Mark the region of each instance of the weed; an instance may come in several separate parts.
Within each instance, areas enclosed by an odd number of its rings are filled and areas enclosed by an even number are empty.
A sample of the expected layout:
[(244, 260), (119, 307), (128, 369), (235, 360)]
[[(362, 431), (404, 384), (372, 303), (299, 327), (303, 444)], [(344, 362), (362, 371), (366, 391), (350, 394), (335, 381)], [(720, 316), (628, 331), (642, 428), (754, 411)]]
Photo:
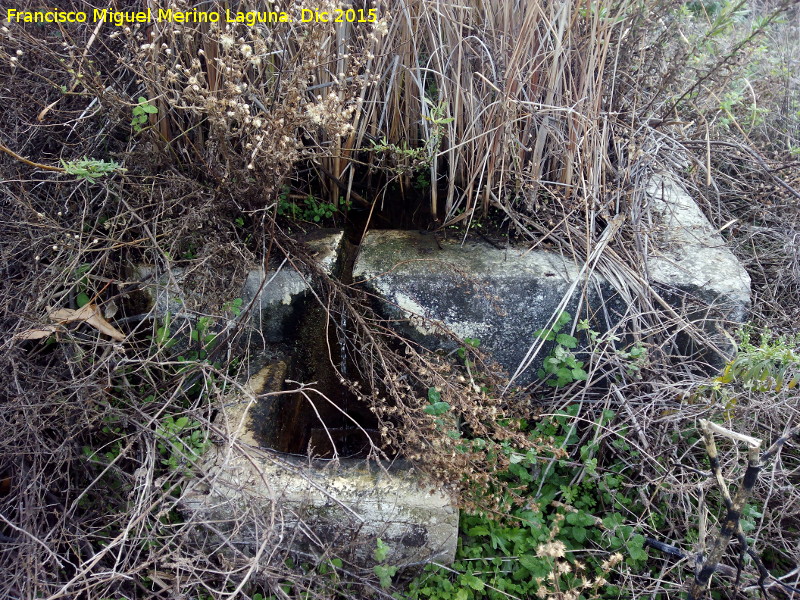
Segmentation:
[(576, 381), (584, 381), (589, 377), (583, 368), (584, 362), (578, 360), (572, 350), (578, 346), (578, 340), (573, 336), (566, 333), (561, 333), (562, 329), (571, 321), (572, 317), (568, 312), (564, 311), (559, 316), (556, 322), (550, 330), (538, 330), (533, 334), (543, 340), (556, 342), (555, 346), (544, 360), (543, 365), (537, 372), (537, 376), (550, 386), (555, 387), (561, 387)]
[(385, 589), (390, 587), (392, 582), (392, 577), (396, 574), (397, 570), (396, 566), (384, 564), (388, 556), (389, 546), (383, 542), (379, 537), (376, 542), (376, 548), (373, 552), (373, 557), (375, 561), (379, 563), (373, 567), (373, 571), (379, 579), (381, 587)]
[(714, 0), (694, 0), (685, 4), (684, 7), (689, 14), (694, 18), (701, 19), (713, 18), (717, 16), (725, 5), (730, 3), (726, 1)]
[(165, 348), (169, 348), (175, 345), (178, 340), (172, 336), (171, 327), (172, 316), (170, 312), (166, 312), (162, 320), (160, 325), (156, 321), (155, 328), (155, 333), (152, 340), (159, 346)]
[(477, 338), (465, 337), (463, 341), (465, 346), (458, 349), (457, 352), (458, 356), (463, 360), (467, 360), (467, 347), (477, 348), (480, 347), (480, 339)]
[(224, 311), (229, 312), (235, 317), (240, 316), (242, 311), (243, 300), (240, 296), (231, 301), (224, 303)]
[[(530, 431), (531, 438), (550, 437), (579, 457), (579, 464), (556, 460), (543, 467), (542, 456), (501, 445), (497, 449), (509, 458), (509, 467), (496, 476), (513, 483), (514, 494), (526, 503), (513, 509), (512, 497), (507, 497), (505, 509), (493, 514), (477, 512), (462, 514), (458, 548), (452, 569), (431, 565), (409, 585), (410, 597), (440, 600), (520, 597), (548, 597), (552, 594), (574, 592), (570, 597), (618, 598), (621, 590), (608, 582), (611, 570), (624, 561), (634, 569), (642, 568), (647, 557), (643, 536), (631, 525), (626, 524), (622, 514), (639, 509), (622, 493), (624, 462), (620, 461), (606, 467), (601, 477), (597, 465), (600, 450), (597, 443), (579, 446), (573, 420), (579, 409), (578, 405), (537, 423)], [(604, 429), (616, 417), (612, 411), (604, 411), (591, 427)], [(573, 483), (580, 468), (587, 473), (580, 483)]]
[(158, 108), (152, 105), (148, 99), (140, 96), (138, 99), (138, 103), (132, 108), (132, 118), (130, 123), (134, 133), (139, 134), (146, 128), (150, 115), (158, 113)]
[(429, 123), (431, 127), (429, 136), (427, 140), (426, 147), (428, 153), (427, 164), (430, 165), (436, 157), (440, 149), (442, 140), (444, 135), (445, 126), (451, 123), (456, 119), (448, 116), (448, 102), (442, 101), (437, 104), (433, 102), (430, 98), (424, 96), (424, 100), (428, 107), (429, 113), (425, 118)]
[(313, 195), (307, 195), (301, 204), (290, 198), (288, 192), (284, 192), (279, 196), (277, 209), (278, 215), (288, 217), (292, 219), (313, 222), (318, 224), (333, 217), (337, 210), (336, 206), (331, 203), (326, 203), (316, 199)]
[(431, 167), (439, 152), (444, 134), (444, 126), (452, 122), (454, 118), (446, 116), (448, 108), (446, 102), (435, 103), (429, 98), (425, 96), (424, 101), (428, 109), (428, 114), (423, 118), (430, 124), (427, 138), (422, 146), (412, 148), (404, 140), (398, 144), (389, 142), (385, 136), (378, 142), (372, 141), (372, 147), (367, 149), (369, 151), (389, 155), (392, 159), (393, 166), (389, 170), (398, 175), (409, 175), (418, 171), (417, 179), (415, 184), (418, 189), (425, 189), (431, 186), (430, 178), (424, 169)]
[(90, 302), (91, 299), (88, 293), (89, 289), (86, 275), (91, 269), (92, 265), (88, 263), (83, 263), (76, 268), (73, 275), (77, 282), (75, 288), (77, 294), (75, 299), (77, 307), (81, 308)]
[(641, 379), (641, 370), (649, 364), (649, 354), (647, 348), (640, 342), (636, 342), (626, 350), (617, 350), (615, 354), (627, 362), (625, 366), (627, 375), (636, 379)]
[(427, 150), (423, 147), (412, 148), (404, 141), (399, 144), (390, 143), (385, 136), (378, 142), (372, 141), (372, 147), (367, 151), (384, 154), (392, 155), (394, 166), (390, 169), (397, 174), (410, 174), (416, 170), (429, 165)]
[(428, 398), (429, 404), (424, 409), (425, 413), (432, 416), (439, 416), (444, 414), (450, 410), (450, 405), (446, 402), (441, 401), (441, 393), (435, 388), (432, 387), (428, 389)]
[(197, 247), (194, 243), (190, 243), (185, 251), (181, 253), (181, 259), (189, 261), (190, 260), (194, 260), (197, 256)]
[(315, 200), (317, 199), (310, 195), (305, 198), (305, 204), (304, 219), (319, 223), (324, 220), (331, 218), (336, 210), (335, 206), (329, 203), (325, 203)]
[[(167, 416), (161, 422), (156, 430), (156, 434), (159, 440), (157, 446), (161, 459), (162, 464), (174, 471), (186, 465), (194, 465), (199, 457), (208, 449), (210, 443), (199, 421), (191, 421), (187, 416), (182, 416), (176, 419), (172, 416)], [(187, 469), (186, 474), (190, 473)]]
[(204, 316), (199, 318), (196, 323), (195, 327), (190, 334), (190, 339), (195, 342), (201, 345), (204, 349), (212, 346), (217, 339), (217, 335), (209, 332), (209, 329), (213, 321), (211, 317)]
[(748, 326), (738, 332), (739, 342), (737, 352), (733, 359), (726, 364), (719, 375), (700, 387), (686, 400), (690, 404), (708, 402), (722, 407), (728, 417), (733, 416), (733, 411), (739, 402), (738, 396), (742, 391), (751, 392), (780, 392), (785, 389), (794, 390), (800, 383), (800, 356), (795, 349), (800, 342), (800, 336), (776, 336), (768, 329), (761, 331), (758, 346), (752, 342), (753, 330)]
[(119, 164), (114, 161), (109, 161), (85, 158), (74, 161), (61, 161), (62, 167), (66, 173), (88, 181), (94, 181), (110, 173), (121, 172), (125, 170)]
[(752, 328), (745, 328), (739, 332), (739, 347), (736, 355), (725, 367), (719, 377), (714, 380), (716, 384), (723, 385), (737, 383), (749, 390), (760, 391), (780, 391), (785, 387), (793, 390), (800, 382), (800, 356), (795, 349), (800, 342), (800, 336), (776, 336), (768, 329), (761, 331), (759, 345), (752, 343)]
[(113, 417), (104, 417), (105, 423), (101, 429), (102, 438), (108, 441), (100, 449), (100, 453), (88, 446), (83, 446), (82, 451), (84, 457), (93, 462), (106, 463), (113, 461), (119, 456), (122, 450), (122, 440), (124, 433), (119, 420)]

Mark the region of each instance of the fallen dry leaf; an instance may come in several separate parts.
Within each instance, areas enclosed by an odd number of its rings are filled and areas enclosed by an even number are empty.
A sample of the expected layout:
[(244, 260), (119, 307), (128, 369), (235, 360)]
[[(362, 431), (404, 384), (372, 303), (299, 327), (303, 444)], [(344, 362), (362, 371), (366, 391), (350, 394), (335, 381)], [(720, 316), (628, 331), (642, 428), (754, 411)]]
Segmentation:
[(84, 322), (95, 328), (102, 333), (117, 341), (124, 341), (126, 336), (121, 332), (112, 326), (102, 315), (101, 310), (95, 305), (90, 303), (78, 309), (58, 309), (50, 312), (49, 319), (60, 324), (65, 324), (78, 321)]
[(64, 330), (61, 327), (53, 325), (48, 325), (37, 328), (29, 329), (15, 335), (15, 339), (33, 340), (45, 338), (59, 331)]

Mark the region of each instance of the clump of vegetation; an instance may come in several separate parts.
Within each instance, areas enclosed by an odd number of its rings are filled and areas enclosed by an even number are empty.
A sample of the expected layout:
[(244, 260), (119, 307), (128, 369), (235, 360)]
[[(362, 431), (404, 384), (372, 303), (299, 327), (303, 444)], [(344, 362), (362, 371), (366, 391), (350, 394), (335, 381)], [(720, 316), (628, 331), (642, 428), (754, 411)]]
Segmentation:
[(549, 355), (544, 359), (543, 366), (537, 373), (538, 377), (553, 387), (561, 387), (574, 381), (584, 381), (589, 377), (584, 368), (584, 362), (577, 359), (573, 351), (578, 345), (577, 338), (569, 334), (560, 332), (566, 325), (572, 321), (572, 316), (564, 310), (559, 316), (551, 329), (547, 331), (539, 330), (534, 335), (546, 341), (555, 341), (555, 345)]
[[(375, 6), (375, 18), (349, 23), (295, 20), (268, 24), (163, 22), (121, 27), (9, 22), (0, 27), (0, 79), (6, 92), (0, 166), (0, 265), (6, 285), (0, 295), (3, 344), (0, 350), (0, 595), (11, 597), (98, 598), (192, 597), (304, 598), (361, 597), (377, 594), (446, 599), (526, 597), (596, 598), (676, 596), (687, 587), (696, 550), (716, 540), (731, 501), (720, 486), (707, 486), (707, 459), (699, 419), (753, 439), (775, 440), (798, 414), (796, 322), (800, 316), (799, 105), (796, 10), (787, 2), (553, 2), (437, 4), (390, 0)], [(215, 445), (238, 457), (246, 450), (216, 417), (242, 387), (251, 307), (229, 285), (254, 267), (297, 269), (307, 275), (329, 330), (351, 357), (338, 375), (379, 419), (373, 456), (397, 452), (450, 491), (463, 511), (456, 563), (428, 566), (414, 577), (388, 562), (386, 544), (377, 540), (370, 569), (348, 563), (301, 526), (288, 530), (280, 511), (242, 510), (229, 525), (264, 532), (261, 554), (200, 549), (192, 541), (218, 533), (220, 523), (195, 522), (179, 510), (187, 484), (207, 476), (204, 463)], [(480, 218), (484, 237), (499, 234), (559, 250), (613, 283), (629, 308), (617, 330), (599, 333), (576, 288), (562, 305), (580, 307), (553, 317), (554, 326), (530, 334), (552, 344), (534, 387), (514, 387), (470, 337), (449, 355), (424, 351), (395, 332), (354, 287), (321, 273), (294, 235), (304, 229), (348, 221), (348, 232), (410, 221), (424, 228), (473, 227)], [(753, 322), (761, 333), (741, 336), (737, 353), (715, 377), (695, 355), (668, 362), (677, 335), (694, 331), (706, 308), (688, 296), (682, 309), (666, 313), (661, 290), (649, 286), (650, 210), (641, 190), (653, 171), (677, 172), (744, 263), (753, 281)], [(743, 506), (735, 543), (758, 555), (769, 577), (749, 563), (723, 556), (718, 573), (737, 575), (742, 593), (793, 593), (783, 576), (795, 569), (799, 495), (785, 480), (797, 466), (797, 450), (788, 442)], [(154, 278), (182, 276), (194, 295), (169, 298), (166, 312), (143, 305), (130, 267), (149, 264)], [(727, 440), (719, 445), (719, 478), (738, 481), (744, 468)], [(314, 550), (303, 554), (286, 542), (300, 537)], [(722, 597), (731, 587), (714, 576), (712, 593)], [(237, 11), (264, 10), (259, 2), (242, 0)], [(38, 3), (22, 0), (18, 10), (39, 11)], [(83, 11), (84, 3), (68, 0), (62, 8)], [(121, 2), (118, 10), (138, 10), (140, 2)], [(322, 9), (303, 0), (291, 9)]]
[(136, 134), (141, 133), (144, 129), (150, 118), (150, 115), (154, 115), (158, 113), (158, 108), (150, 103), (150, 102), (147, 98), (140, 96), (136, 105), (132, 109), (131, 127)]
[(566, 459), (562, 453), (519, 452), (507, 445), (501, 449), (510, 456), (510, 465), (497, 478), (513, 482), (498, 512), (468, 512), (461, 516), (462, 535), (454, 564), (450, 566), (429, 565), (409, 586), (410, 597), (438, 599), (506, 598), (510, 595), (521, 598), (564, 594), (576, 598), (619, 598), (622, 589), (614, 582), (614, 571), (641, 570), (648, 555), (644, 547), (645, 537), (637, 531), (638, 524), (626, 524), (624, 515), (641, 513), (642, 507), (625, 493), (627, 482), (625, 459), (636, 456), (620, 437), (610, 448), (613, 452), (622, 450), (627, 456), (609, 465), (598, 466), (600, 444), (596, 441), (586, 444), (582, 438), (596, 436), (616, 417), (612, 412), (604, 412), (597, 421), (579, 433), (575, 419), (581, 408), (575, 404), (567, 410), (523, 426), (531, 437), (553, 439), (554, 445), (575, 460)]

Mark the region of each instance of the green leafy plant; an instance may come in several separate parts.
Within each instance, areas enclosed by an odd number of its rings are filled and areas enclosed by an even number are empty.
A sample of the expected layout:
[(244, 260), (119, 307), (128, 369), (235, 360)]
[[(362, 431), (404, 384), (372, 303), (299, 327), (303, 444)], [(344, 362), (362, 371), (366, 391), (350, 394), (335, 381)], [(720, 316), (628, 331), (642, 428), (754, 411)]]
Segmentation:
[(640, 342), (636, 342), (627, 349), (623, 350), (617, 350), (616, 353), (619, 357), (627, 361), (625, 367), (628, 375), (635, 378), (641, 378), (641, 370), (649, 364), (649, 356), (648, 349)]
[(101, 429), (101, 439), (105, 441), (99, 453), (89, 446), (83, 446), (82, 451), (83, 455), (91, 461), (95, 462), (106, 463), (113, 461), (119, 456), (122, 450), (122, 440), (124, 433), (119, 419), (112, 417), (104, 417), (105, 423)]
[(714, 0), (693, 0), (684, 5), (685, 9), (695, 18), (700, 19), (714, 18), (719, 14), (723, 7), (730, 3), (726, 1)]
[(324, 220), (332, 217), (336, 210), (336, 207), (330, 203), (323, 203), (310, 195), (305, 198), (305, 204), (304, 219), (318, 223)]
[(223, 308), (226, 312), (230, 312), (235, 318), (241, 315), (243, 303), (243, 298), (239, 297), (225, 303)]
[(78, 308), (81, 308), (90, 302), (91, 298), (89, 294), (89, 283), (86, 275), (91, 270), (92, 265), (88, 263), (83, 263), (76, 268), (73, 275), (76, 280), (76, 286), (77, 294), (75, 300)]
[(388, 556), (389, 546), (383, 542), (379, 537), (376, 542), (376, 548), (373, 552), (373, 557), (375, 561), (379, 563), (373, 567), (373, 571), (378, 578), (381, 586), (385, 589), (390, 587), (392, 583), (392, 579), (397, 571), (397, 567), (392, 565), (384, 564)]
[(429, 166), (427, 149), (423, 147), (411, 148), (404, 140), (401, 144), (389, 143), (385, 136), (378, 142), (372, 141), (372, 147), (367, 150), (377, 153), (387, 154), (393, 157), (393, 162), (395, 165), (391, 170), (398, 174), (409, 174), (422, 167)]
[(140, 133), (145, 129), (151, 114), (158, 114), (158, 108), (152, 105), (147, 98), (140, 96), (136, 105), (132, 109), (131, 127), (136, 134)]
[(480, 347), (480, 339), (476, 338), (466, 337), (463, 340), (465, 346), (458, 349), (457, 354), (462, 360), (466, 360), (467, 356), (467, 347), (477, 348)]
[(94, 181), (110, 173), (121, 172), (125, 170), (119, 164), (114, 161), (109, 161), (94, 159), (89, 159), (85, 157), (83, 159), (72, 161), (65, 161), (62, 159), (61, 163), (62, 167), (66, 173), (88, 181)]
[(161, 463), (171, 470), (176, 470), (186, 465), (194, 465), (211, 444), (201, 427), (200, 422), (190, 420), (187, 416), (182, 416), (176, 419), (172, 416), (166, 416), (157, 427), (156, 433), (158, 440), (157, 447), (161, 457)]
[[(624, 493), (626, 461), (636, 458), (629, 451), (614, 449), (621, 457), (600, 469), (598, 465), (601, 449), (599, 443), (579, 444), (581, 437), (576, 431), (576, 418), (581, 407), (575, 405), (526, 427), (531, 437), (552, 439), (573, 457), (573, 461), (555, 460), (555, 455), (542, 456), (532, 451), (523, 452), (507, 445), (500, 445), (497, 450), (507, 458), (508, 467), (495, 475), (511, 485), (501, 507), (491, 512), (467, 511), (462, 513), (456, 559), (451, 568), (430, 565), (408, 585), (409, 597), (437, 600), (463, 600), (549, 597), (600, 598), (618, 598), (622, 591), (611, 582), (615, 567), (624, 563), (631, 569), (642, 569), (647, 559), (644, 537), (634, 525), (626, 523), (624, 515), (642, 510), (629, 495)], [(590, 426), (590, 431), (606, 429), (616, 416), (612, 411), (602, 411)], [(581, 470), (583, 478), (576, 477)]]
[(451, 407), (447, 402), (441, 401), (441, 393), (436, 388), (432, 387), (428, 389), (428, 400), (429, 404), (423, 409), (426, 414), (433, 416), (439, 416), (448, 412)]
[(430, 124), (430, 133), (426, 144), (428, 153), (427, 160), (428, 166), (435, 159), (440, 149), (442, 140), (444, 135), (445, 125), (453, 122), (455, 118), (447, 116), (448, 112), (448, 103), (443, 100), (438, 103), (436, 103), (427, 96), (423, 98), (428, 108), (428, 114), (425, 118)]
[(181, 260), (194, 260), (197, 256), (197, 247), (194, 243), (190, 243), (185, 251), (181, 253)]
[(172, 316), (170, 312), (166, 312), (160, 324), (156, 323), (155, 335), (153, 336), (153, 340), (156, 344), (165, 348), (169, 348), (173, 346), (177, 343), (177, 339), (172, 336), (171, 327)]
[(795, 350), (800, 343), (800, 336), (776, 336), (769, 330), (762, 331), (758, 345), (752, 342), (752, 329), (746, 328), (739, 332), (739, 346), (735, 357), (725, 367), (719, 377), (714, 380), (719, 385), (737, 383), (748, 389), (756, 391), (779, 391), (785, 387), (793, 390), (800, 382), (800, 354)]
[(337, 207), (331, 203), (326, 203), (318, 200), (312, 195), (307, 195), (302, 203), (295, 202), (289, 195), (287, 190), (279, 195), (277, 211), (278, 215), (287, 217), (316, 223), (320, 223), (328, 219), (332, 218), (337, 211)]
[(760, 332), (758, 345), (752, 341), (754, 330), (748, 326), (738, 332), (739, 339), (737, 352), (733, 359), (726, 364), (719, 375), (700, 387), (685, 400), (689, 403), (711, 402), (724, 408), (727, 415), (738, 405), (738, 396), (743, 392), (780, 392), (785, 389), (794, 390), (800, 383), (800, 355), (796, 349), (800, 344), (800, 336), (775, 336), (770, 330), (766, 329)]
[(210, 327), (213, 322), (211, 317), (204, 316), (199, 318), (196, 323), (195, 328), (191, 331), (190, 338), (191, 340), (200, 344), (205, 348), (213, 345), (217, 338), (217, 335), (209, 332)]
[(446, 101), (436, 103), (427, 96), (423, 98), (428, 113), (424, 117), (429, 126), (428, 136), (423, 145), (418, 147), (410, 147), (404, 140), (399, 144), (389, 142), (385, 136), (378, 142), (372, 140), (372, 147), (366, 150), (373, 152), (385, 154), (389, 156), (393, 165), (389, 170), (399, 175), (409, 175), (418, 171), (417, 180), (415, 184), (418, 189), (430, 188), (431, 184), (429, 175), (425, 174), (424, 170), (432, 165), (440, 149), (446, 125), (454, 121), (453, 117), (447, 117), (448, 105)]
[(585, 362), (578, 360), (573, 351), (578, 345), (578, 340), (573, 336), (562, 331), (572, 318), (568, 312), (564, 311), (559, 316), (551, 329), (547, 330), (539, 330), (533, 334), (541, 339), (555, 342), (555, 346), (545, 358), (542, 367), (537, 372), (537, 376), (547, 384), (553, 387), (561, 387), (573, 382), (586, 380), (588, 376), (583, 367)]

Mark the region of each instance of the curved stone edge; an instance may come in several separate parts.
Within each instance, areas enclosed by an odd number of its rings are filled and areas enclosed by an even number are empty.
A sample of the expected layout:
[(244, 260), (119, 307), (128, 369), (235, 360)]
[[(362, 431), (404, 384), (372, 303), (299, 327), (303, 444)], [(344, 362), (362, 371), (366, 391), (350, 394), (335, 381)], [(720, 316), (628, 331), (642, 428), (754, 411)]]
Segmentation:
[(444, 493), (406, 464), (396, 464), (387, 469), (361, 461), (343, 460), (322, 465), (297, 459), (277, 458), (273, 454), (249, 448), (247, 454), (215, 448), (207, 455), (203, 470), (205, 476), (188, 484), (180, 504), (185, 516), (196, 522), (213, 522), (216, 533), (196, 537), (195, 542), (225, 553), (222, 537), (235, 532), (235, 545), (245, 555), (254, 556), (265, 538), (274, 534), (241, 517), (253, 511), (264, 516), (278, 510), (283, 517), (276, 526), (281, 527), (287, 548), (317, 555), (340, 556), (360, 566), (375, 565), (373, 554), (379, 537), (389, 548), (385, 564), (401, 567), (434, 561), (445, 564), (453, 563), (458, 537), (458, 511)]
[(713, 302), (723, 299), (729, 304), (736, 307), (736, 312), (730, 316), (739, 322), (745, 318), (751, 302), (750, 291), (751, 280), (747, 272), (734, 255), (719, 232), (715, 229), (683, 186), (672, 176), (660, 174), (652, 176), (645, 190), (650, 208), (660, 221), (650, 237), (654, 243), (651, 254), (646, 257), (648, 271), (652, 281), (699, 292), (704, 301)]
[[(253, 269), (247, 275), (241, 293), (244, 306), (254, 303), (251, 320), (252, 326), (263, 334), (266, 342), (281, 342), (291, 338), (295, 328), (300, 304), (310, 291), (309, 278), (285, 264), (280, 270)], [(303, 241), (312, 252), (317, 263), (326, 273), (333, 274), (339, 262), (344, 235), (342, 231), (318, 230), (304, 237)]]
[(723, 237), (709, 221), (691, 196), (675, 176), (663, 173), (652, 175), (645, 189), (647, 204), (657, 224), (648, 233), (651, 249), (645, 258), (647, 271), (654, 286), (669, 303), (676, 307), (687, 307), (685, 315), (706, 337), (708, 348), (699, 348), (695, 340), (683, 333), (678, 333), (678, 343), (685, 354), (704, 359), (714, 367), (720, 367), (736, 352), (736, 346), (725, 330), (740, 326), (748, 320), (751, 306), (751, 280), (747, 272), (727, 245)]

